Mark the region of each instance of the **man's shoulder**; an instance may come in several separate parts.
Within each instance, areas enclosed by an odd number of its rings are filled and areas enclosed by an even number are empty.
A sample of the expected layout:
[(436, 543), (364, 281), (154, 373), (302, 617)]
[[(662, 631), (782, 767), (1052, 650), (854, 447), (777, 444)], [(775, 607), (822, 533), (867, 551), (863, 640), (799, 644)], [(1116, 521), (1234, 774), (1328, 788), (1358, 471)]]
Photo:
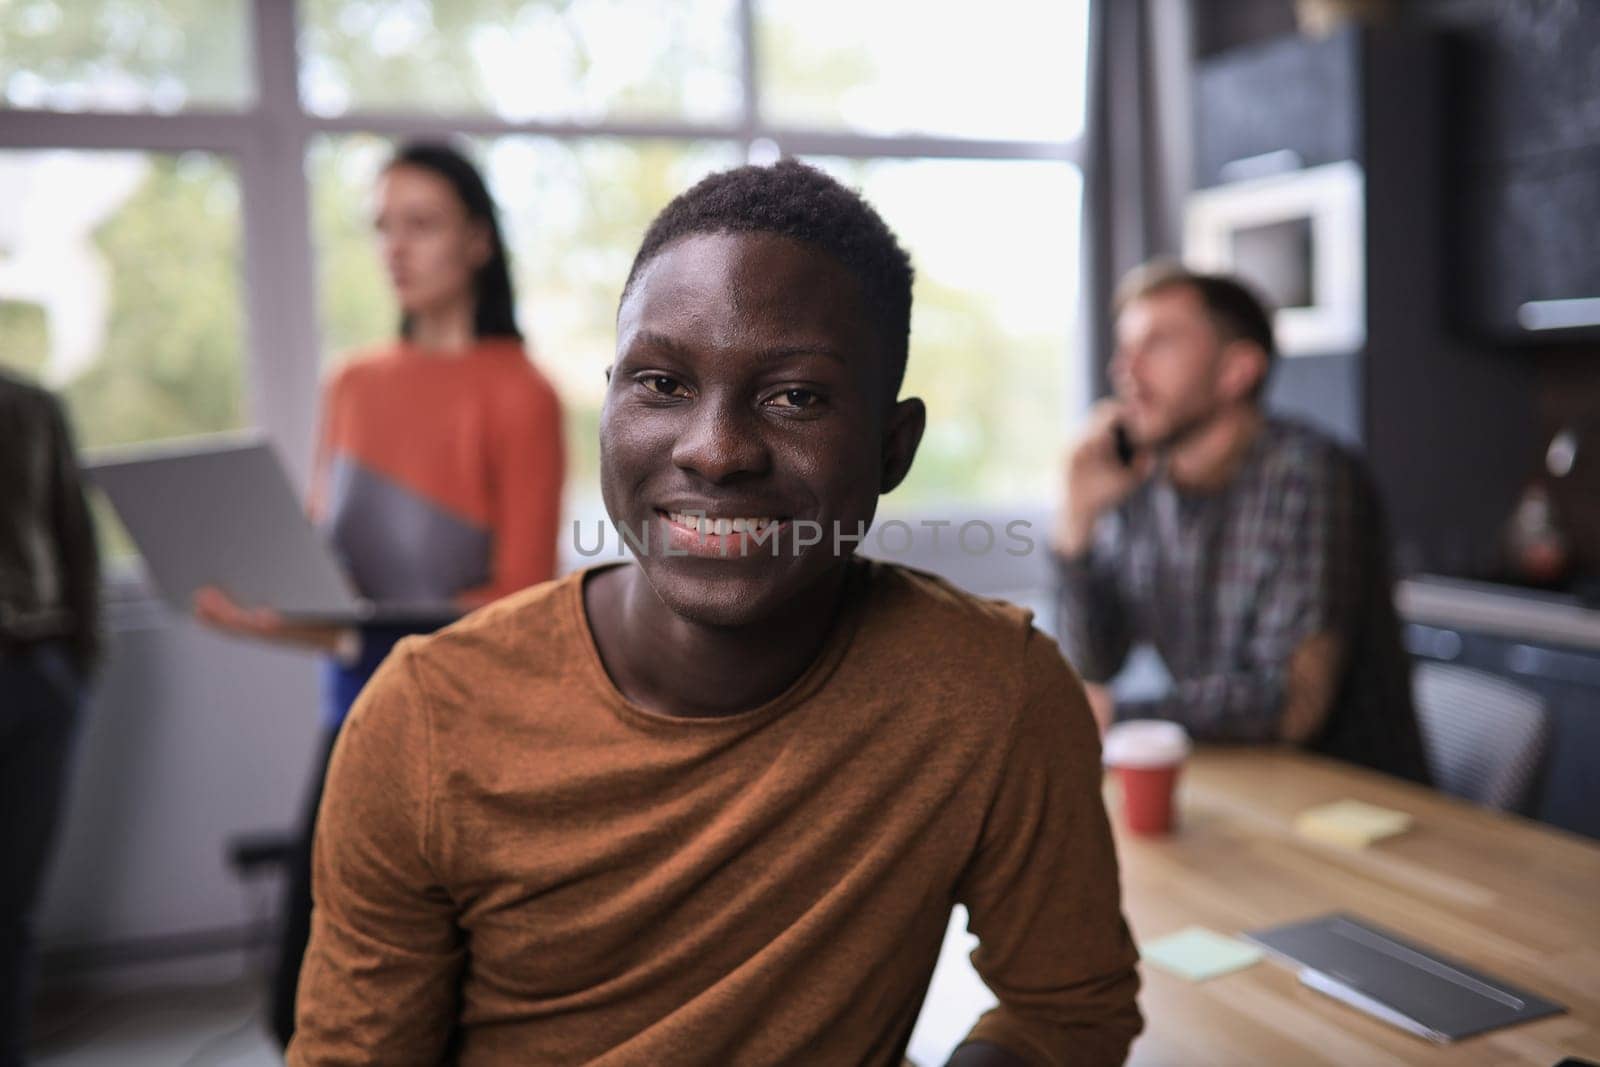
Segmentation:
[(525, 588), (486, 605), (433, 634), (406, 639), (399, 647), (429, 699), (440, 701), (463, 699), (471, 703), (492, 692), (524, 690), (542, 680), (558, 680), (580, 656), (585, 639), (580, 602), (583, 573), (577, 572)]
[(487, 350), (488, 355), (472, 361), (483, 387), (495, 403), (495, 410), (508, 419), (544, 421), (561, 416), (559, 394), (547, 376), (527, 355), (520, 345), (503, 345)]
[(25, 410), (36, 417), (52, 415), (59, 409), (59, 403), (53, 394), (42, 385), (4, 367), (0, 367), (0, 400), (12, 407)]
[(1357, 451), (1327, 432), (1300, 420), (1272, 416), (1266, 423), (1267, 445), (1266, 453), (1270, 464), (1277, 469), (1315, 469), (1364, 470), (1364, 462)]
[(874, 603), (877, 613), (873, 655), (883, 675), (938, 696), (930, 702), (948, 710), (941, 723), (956, 735), (975, 730), (992, 744), (999, 736), (1014, 736), (1029, 713), (1088, 715), (1080, 683), (1053, 638), (1034, 627), (1032, 610), (1002, 600), (972, 594), (933, 574), (894, 564), (873, 563), (877, 588)]
[(938, 630), (949, 634), (952, 640), (985, 639), (1020, 640), (1031, 627), (1032, 611), (1001, 599), (981, 596), (962, 589), (940, 575), (908, 566), (872, 559), (870, 566), (877, 610), (904, 616), (901, 622), (917, 628)]
[(955, 691), (975, 689), (1009, 698), (1019, 694), (1024, 681), (1032, 643), (1049, 640), (1033, 627), (1033, 611), (1003, 600), (974, 594), (935, 574), (902, 565), (872, 561), (873, 587), (869, 619), (875, 655), (915, 665), (914, 677), (932, 686)]

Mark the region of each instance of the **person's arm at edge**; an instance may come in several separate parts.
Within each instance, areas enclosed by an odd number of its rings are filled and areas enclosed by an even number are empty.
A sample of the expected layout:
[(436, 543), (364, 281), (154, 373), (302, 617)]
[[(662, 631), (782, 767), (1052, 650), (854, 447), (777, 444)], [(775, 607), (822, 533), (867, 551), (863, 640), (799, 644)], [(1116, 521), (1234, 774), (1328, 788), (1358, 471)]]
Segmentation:
[(60, 548), (65, 602), (72, 615), (72, 644), (75, 663), (82, 675), (89, 675), (96, 665), (103, 647), (100, 611), (101, 569), (95, 531), (86, 500), (72, 431), (61, 404), (50, 398), (54, 456), (52, 520), (56, 542)]
[(1158, 699), (1118, 702), (1114, 710), (1114, 721), (1137, 719), (1165, 719), (1182, 723), (1196, 741), (1257, 743), (1280, 741), (1297, 745), (1306, 744), (1319, 733), (1332, 707), (1342, 667), (1341, 641), (1335, 633), (1322, 631), (1299, 642), (1288, 656), (1287, 666), (1267, 665), (1257, 669), (1223, 672), (1177, 681), (1169, 694)]
[(428, 705), (408, 641), (396, 647), (363, 692), (342, 729), (328, 772), (314, 847), (312, 931), (301, 976), (295, 1036), (287, 1052), (288, 1067), (340, 1067), (438, 1064), (458, 1023), (457, 987), (465, 953), (452, 902), (435, 869), (432, 855), (433, 799), (432, 736)]
[(1089, 682), (1105, 682), (1121, 669), (1133, 640), (1117, 583), (1117, 567), (1123, 548), (1121, 511), (1128, 498), (1150, 479), (1157, 463), (1152, 449), (1137, 450), (1130, 463), (1119, 451), (1119, 426), (1127, 416), (1125, 405), (1112, 397), (1095, 403), (1065, 451), (1062, 467), (1062, 494), (1051, 529), (1050, 550), (1058, 571), (1057, 630), (1072, 666)]
[(1000, 1003), (981, 1018), (950, 1062), (957, 1065), (1021, 1061), (1031, 1064), (1120, 1064), (1143, 1023), (1135, 1000), (1139, 986), (1136, 951), (1121, 912), (1117, 861), (1102, 798), (1099, 738), (1080, 684), (1049, 638), (1031, 631), (1024, 658), (1021, 707), (976, 855), (957, 886), (957, 899), (969, 909), (969, 929), (980, 939), (972, 963)]
[(1076, 670), (1087, 680), (1101, 684), (1117, 674), (1125, 662), (1133, 642), (1127, 614), (1116, 581), (1115, 533), (1109, 528), (1118, 520), (1107, 515), (1096, 522), (1097, 534), (1087, 547), (1071, 555), (1064, 554), (1058, 537), (1050, 547), (1057, 578), (1056, 628), (1064, 651)]

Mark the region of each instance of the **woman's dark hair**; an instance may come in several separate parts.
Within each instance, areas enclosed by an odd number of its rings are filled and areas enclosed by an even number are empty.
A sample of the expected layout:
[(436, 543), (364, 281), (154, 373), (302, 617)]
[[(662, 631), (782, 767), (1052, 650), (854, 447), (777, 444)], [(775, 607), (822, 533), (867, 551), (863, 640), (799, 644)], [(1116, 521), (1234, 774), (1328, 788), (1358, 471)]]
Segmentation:
[[(495, 205), (479, 172), (465, 156), (452, 147), (436, 143), (414, 142), (402, 146), (385, 166), (385, 170), (402, 165), (424, 169), (445, 179), (451, 186), (470, 218), (486, 226), (490, 240), (490, 256), (477, 271), (473, 280), (476, 302), (473, 333), (477, 337), (504, 337), (521, 339), (515, 316), (515, 304), (510, 278), (509, 262), (499, 226)], [(403, 313), (400, 324), (401, 337), (410, 337), (412, 327), (411, 317)]]

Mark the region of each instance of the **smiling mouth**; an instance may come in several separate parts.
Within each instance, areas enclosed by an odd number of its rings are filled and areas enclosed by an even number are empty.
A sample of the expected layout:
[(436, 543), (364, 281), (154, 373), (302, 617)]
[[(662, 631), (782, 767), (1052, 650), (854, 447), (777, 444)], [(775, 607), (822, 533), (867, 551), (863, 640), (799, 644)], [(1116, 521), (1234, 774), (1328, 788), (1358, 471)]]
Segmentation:
[(779, 540), (790, 525), (787, 519), (773, 516), (711, 516), (690, 512), (657, 510), (656, 514), (664, 524), (665, 543), (669, 548), (667, 554), (726, 559), (743, 559), (770, 554), (775, 558), (779, 553)]
[(658, 510), (658, 514), (664, 516), (672, 523), (701, 536), (725, 536), (733, 534), (764, 534), (785, 520), (781, 517), (716, 517), (695, 513), (662, 511)]

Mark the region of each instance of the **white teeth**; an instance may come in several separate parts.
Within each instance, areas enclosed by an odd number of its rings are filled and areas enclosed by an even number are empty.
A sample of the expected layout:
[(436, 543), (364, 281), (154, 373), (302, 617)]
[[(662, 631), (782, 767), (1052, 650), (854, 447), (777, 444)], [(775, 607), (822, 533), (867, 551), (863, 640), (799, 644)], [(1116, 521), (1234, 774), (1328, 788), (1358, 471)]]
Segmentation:
[(688, 513), (668, 512), (668, 518), (674, 523), (702, 534), (713, 535), (726, 535), (734, 533), (760, 533), (776, 523), (777, 519), (768, 517), (750, 518), (715, 518)]

